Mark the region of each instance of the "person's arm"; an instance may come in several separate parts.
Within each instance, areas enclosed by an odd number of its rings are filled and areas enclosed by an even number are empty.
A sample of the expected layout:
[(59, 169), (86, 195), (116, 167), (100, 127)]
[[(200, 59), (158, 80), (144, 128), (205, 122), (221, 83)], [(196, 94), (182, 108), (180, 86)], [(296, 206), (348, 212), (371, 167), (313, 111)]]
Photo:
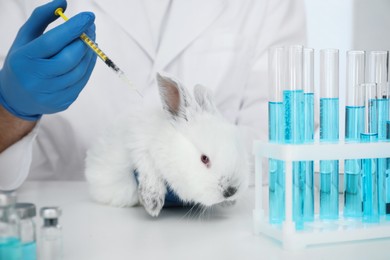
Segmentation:
[(37, 122), (31, 121), (27, 121), (14, 116), (5, 109), (0, 105), (0, 153), (21, 139), (29, 133), (35, 126)]

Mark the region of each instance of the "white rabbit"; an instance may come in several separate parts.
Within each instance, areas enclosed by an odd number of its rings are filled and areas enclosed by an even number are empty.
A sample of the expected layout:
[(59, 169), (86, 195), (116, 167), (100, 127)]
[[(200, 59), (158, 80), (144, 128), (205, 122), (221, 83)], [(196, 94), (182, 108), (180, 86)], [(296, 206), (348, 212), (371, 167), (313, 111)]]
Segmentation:
[[(190, 95), (178, 81), (168, 76), (162, 76), (158, 74), (157, 79), (163, 108), (143, 109), (133, 112), (114, 126), (88, 151), (86, 161), (86, 177), (89, 184), (91, 196), (98, 202), (119, 206), (132, 206), (140, 202), (151, 216), (158, 216), (164, 204), (164, 200), (168, 187), (174, 191), (183, 202), (209, 206), (223, 202), (234, 201), (237, 197), (247, 186), (247, 180), (249, 172), (248, 160), (243, 142), (240, 137), (237, 126), (227, 122), (219, 113), (208, 90), (200, 85), (194, 86), (194, 96)], [(138, 186), (133, 172), (138, 171)]]

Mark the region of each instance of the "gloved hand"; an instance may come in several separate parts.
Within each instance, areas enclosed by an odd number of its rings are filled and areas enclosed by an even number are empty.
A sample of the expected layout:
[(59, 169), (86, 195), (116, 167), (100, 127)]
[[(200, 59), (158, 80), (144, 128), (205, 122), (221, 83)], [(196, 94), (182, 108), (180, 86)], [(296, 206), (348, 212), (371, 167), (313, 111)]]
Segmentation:
[(45, 33), (44, 32), (48, 25), (58, 18), (53, 12), (59, 7), (66, 8), (66, 0), (56, 0), (35, 9), (28, 21), (21, 27), (0, 71), (0, 104), (12, 114), (23, 119), (33, 121), (37, 120), (44, 114), (55, 113), (67, 109), (75, 100), (89, 79), (96, 61), (96, 54), (78, 38), (84, 31), (94, 41), (95, 35), (94, 14), (87, 12), (78, 14), (69, 20)]

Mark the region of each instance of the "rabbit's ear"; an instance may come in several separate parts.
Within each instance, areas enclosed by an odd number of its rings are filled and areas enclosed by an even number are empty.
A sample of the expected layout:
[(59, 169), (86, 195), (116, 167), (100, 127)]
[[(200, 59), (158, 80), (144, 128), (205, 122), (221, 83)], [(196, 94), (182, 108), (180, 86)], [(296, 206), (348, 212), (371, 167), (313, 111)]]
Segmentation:
[(209, 90), (205, 87), (201, 85), (196, 85), (194, 88), (194, 93), (195, 99), (201, 109), (210, 113), (216, 114), (218, 111), (215, 104), (212, 96)]
[(157, 76), (157, 81), (158, 83), (160, 96), (162, 101), (164, 110), (168, 111), (172, 115), (173, 119), (178, 117), (187, 120), (187, 111), (189, 107), (191, 102), (191, 98), (185, 89), (180, 83), (173, 79), (167, 76), (163, 76), (158, 73)]

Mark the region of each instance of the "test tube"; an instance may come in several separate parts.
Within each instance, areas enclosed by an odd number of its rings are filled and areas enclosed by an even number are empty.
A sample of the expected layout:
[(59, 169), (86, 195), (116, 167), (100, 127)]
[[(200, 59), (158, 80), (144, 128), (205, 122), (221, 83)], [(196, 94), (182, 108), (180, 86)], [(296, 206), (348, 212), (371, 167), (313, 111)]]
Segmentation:
[[(347, 51), (347, 57), (346, 98), (345, 138), (346, 142), (359, 142), (360, 138), (360, 133), (364, 132), (364, 92), (362, 87), (360, 84), (364, 83), (365, 63), (365, 51)], [(360, 218), (362, 215), (362, 202), (361, 179), (361, 159), (349, 159), (345, 160), (344, 171), (344, 216), (348, 218)]]
[[(389, 118), (389, 108), (387, 84), (388, 70), (387, 68), (388, 64), (388, 51), (372, 51), (369, 53), (368, 64), (368, 82), (372, 82), (377, 84), (377, 97), (373, 106), (376, 112), (372, 114), (372, 127), (374, 128), (373, 132), (377, 132), (378, 136), (378, 141), (386, 141), (387, 137), (386, 125)], [(380, 158), (377, 159), (378, 165), (378, 183), (379, 205), (379, 212), (381, 216), (386, 215), (386, 181), (387, 159)]]
[[(367, 70), (368, 72), (368, 82), (370, 82), (378, 84), (382, 84), (386, 85), (388, 77), (388, 52), (386, 51), (372, 51), (369, 53), (368, 62), (368, 66)], [(381, 92), (380, 94), (378, 91), (378, 96), (380, 97)], [(379, 90), (379, 86), (378, 86), (378, 90)]]
[(302, 80), (303, 72), (303, 46), (297, 45), (289, 46), (287, 61), (287, 82), (284, 89), (283, 94), (284, 127), (284, 142), (290, 144), (299, 144), (303, 143), (304, 138), (304, 129), (303, 104), (304, 96)]
[(304, 121), (304, 142), (309, 143), (314, 141), (314, 49), (310, 48), (303, 48), (303, 79), (304, 101), (304, 112), (305, 116)]
[[(363, 203), (362, 202), (363, 210), (363, 222), (367, 222), (370, 223), (375, 222), (379, 222), (379, 212), (378, 189), (377, 166), (377, 159), (362, 159), (362, 181)], [(376, 112), (375, 101), (377, 97), (377, 87), (375, 83), (368, 83), (363, 85), (365, 89), (365, 114), (364, 131), (361, 135), (361, 142), (376, 142), (378, 139), (378, 135), (376, 131), (375, 122), (371, 120)]]
[[(304, 95), (302, 82), (303, 70), (303, 46), (297, 45), (293, 46), (290, 46), (288, 50), (287, 65), (287, 83), (283, 92), (283, 103), (284, 125), (284, 142), (288, 144), (302, 144), (304, 140)], [(304, 180), (303, 172), (301, 169), (302, 164), (299, 162), (293, 162), (292, 166), (293, 170), (293, 220), (296, 224), (296, 229), (303, 229), (304, 213)]]
[[(385, 187), (385, 210), (386, 218), (389, 219), (390, 219), (390, 158), (386, 158), (386, 162)], [(389, 115), (389, 119), (386, 123), (386, 137), (389, 142), (390, 138), (390, 107), (388, 113), (389, 112), (388, 117)], [(390, 82), (388, 82), (387, 85), (387, 92), (390, 94)], [(390, 100), (389, 101), (389, 107), (390, 105)], [(390, 95), (389, 96), (390, 99)]]
[[(282, 90), (285, 84), (285, 78), (286, 52), (284, 47), (274, 47), (269, 50), (269, 101), (268, 105), (269, 137), (269, 142), (279, 143), (283, 142), (284, 127), (283, 126), (283, 96)], [(285, 182), (284, 161), (273, 159), (269, 159), (269, 224), (280, 224), (283, 222), (285, 214)]]
[[(303, 138), (305, 143), (314, 143), (314, 49), (310, 48), (303, 48), (303, 80), (304, 102), (304, 134)], [(314, 221), (314, 161), (302, 161), (300, 168), (301, 169), (304, 182), (304, 187), (303, 194), (304, 192), (303, 217), (304, 221)]]
[[(339, 51), (336, 49), (325, 49), (320, 51), (320, 136), (320, 142), (337, 142), (339, 139)], [(338, 193), (339, 189), (339, 164), (338, 160), (328, 160), (324, 161), (320, 161), (320, 219), (337, 219), (339, 212), (339, 197)]]
[(369, 53), (368, 64), (368, 78), (367, 82), (376, 83), (377, 87), (377, 104), (378, 112), (375, 116), (372, 127), (376, 129), (373, 130), (378, 133), (378, 140), (386, 140), (386, 122), (388, 119), (387, 84), (387, 73), (388, 51), (373, 51)]

